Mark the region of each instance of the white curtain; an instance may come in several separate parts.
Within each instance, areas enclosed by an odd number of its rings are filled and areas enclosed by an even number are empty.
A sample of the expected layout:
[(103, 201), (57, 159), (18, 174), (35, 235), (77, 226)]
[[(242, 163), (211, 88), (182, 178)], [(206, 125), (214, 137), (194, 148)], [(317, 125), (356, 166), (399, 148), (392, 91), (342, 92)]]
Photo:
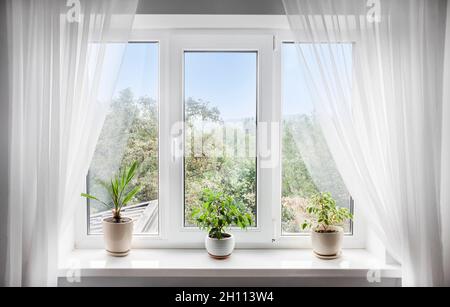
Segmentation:
[(450, 286), (450, 201), (450, 123), (450, 87), (448, 86), (450, 83), (450, 1), (447, 4), (447, 17), (446, 38), (444, 66), (444, 76), (443, 113), (442, 137), (441, 172), (441, 210), (442, 220), (441, 224), (442, 230), (442, 237), (444, 254), (444, 271), (445, 285)]
[[(443, 76), (446, 6), (447, 1), (441, 0), (283, 0), (291, 28), (298, 44), (299, 56), (304, 67), (310, 93), (326, 140), (341, 175), (355, 201), (355, 205), (361, 208), (370, 224), (377, 232), (391, 254), (401, 262), (403, 272), (402, 281), (405, 286), (431, 286), (444, 284), (444, 275), (449, 273), (448, 265), (444, 265), (444, 250), (449, 248), (448, 238), (445, 242), (441, 226), (450, 223), (450, 216), (442, 214), (444, 204), (441, 200), (441, 160), (448, 163), (449, 155), (442, 155), (443, 91)], [(352, 70), (347, 72), (349, 58), (347, 46), (352, 43)]]
[(112, 94), (137, 7), (137, 0), (7, 0), (8, 20), (11, 121), (10, 150), (10, 191), (8, 225), (8, 241), (6, 283), (11, 286), (55, 286), (58, 258), (58, 246), (68, 239), (66, 235), (73, 220), (74, 211), (80, 192), (84, 190), (82, 184), (89, 167)]

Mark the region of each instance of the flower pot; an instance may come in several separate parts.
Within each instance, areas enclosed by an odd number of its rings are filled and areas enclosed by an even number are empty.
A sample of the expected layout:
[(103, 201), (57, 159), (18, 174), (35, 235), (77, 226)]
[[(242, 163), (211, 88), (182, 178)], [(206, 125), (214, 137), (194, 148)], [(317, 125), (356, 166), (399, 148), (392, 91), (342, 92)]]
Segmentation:
[(224, 234), (224, 236), (222, 239), (212, 238), (207, 235), (205, 239), (205, 245), (206, 249), (210, 256), (216, 259), (224, 259), (229, 257), (232, 253), (234, 249), (235, 245), (235, 240), (233, 235), (229, 234)]
[(342, 227), (333, 226), (328, 227), (333, 232), (319, 232), (314, 229), (311, 233), (312, 247), (314, 252), (318, 257), (323, 258), (327, 258), (332, 259), (336, 258), (340, 256), (343, 239), (344, 233)]
[(113, 256), (119, 257), (123, 257), (128, 255), (131, 248), (132, 237), (133, 233), (133, 228), (134, 224), (132, 219), (128, 218), (122, 218), (122, 222), (115, 222), (113, 218), (105, 218), (103, 221), (103, 231), (104, 235), (105, 247), (108, 253)]

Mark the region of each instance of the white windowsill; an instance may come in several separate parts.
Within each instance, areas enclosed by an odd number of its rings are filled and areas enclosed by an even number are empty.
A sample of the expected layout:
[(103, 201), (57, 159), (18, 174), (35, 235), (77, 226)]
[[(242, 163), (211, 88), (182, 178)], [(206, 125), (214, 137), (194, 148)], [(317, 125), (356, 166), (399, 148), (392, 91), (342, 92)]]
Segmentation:
[(215, 260), (208, 256), (205, 250), (201, 249), (134, 249), (128, 257), (122, 258), (111, 257), (103, 250), (90, 250), (74, 250), (59, 266), (59, 277), (65, 277), (69, 273), (79, 269), (81, 277), (353, 277), (366, 277), (369, 270), (378, 270), (381, 278), (401, 278), (401, 270), (399, 265), (391, 265), (385, 264), (369, 252), (363, 249), (345, 249), (341, 258), (333, 260), (322, 260), (315, 257), (310, 250), (305, 249), (293, 250), (259, 250), (241, 249), (235, 250), (232, 256), (226, 260)]

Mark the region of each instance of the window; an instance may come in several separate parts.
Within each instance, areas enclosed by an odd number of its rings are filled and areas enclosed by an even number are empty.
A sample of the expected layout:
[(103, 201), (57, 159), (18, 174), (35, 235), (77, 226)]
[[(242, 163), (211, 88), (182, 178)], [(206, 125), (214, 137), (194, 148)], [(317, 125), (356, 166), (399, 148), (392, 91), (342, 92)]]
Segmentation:
[[(134, 198), (129, 206), (124, 209), (123, 215), (135, 219), (135, 233), (150, 234), (157, 234), (159, 228), (158, 205), (158, 130), (159, 56), (158, 43), (130, 43), (127, 48), (116, 88), (119, 89), (115, 94), (104, 124), (89, 171), (87, 188), (89, 193), (100, 196), (104, 199), (108, 199), (99, 181), (107, 180), (121, 168), (135, 161), (140, 162), (140, 167), (133, 185), (140, 184), (143, 188)], [(107, 207), (98, 202), (90, 201), (88, 208), (88, 233), (93, 234), (101, 233), (103, 218), (110, 215), (112, 207)]]
[[(289, 235), (301, 233), (300, 225), (306, 217), (305, 210), (309, 197), (315, 193), (322, 191), (330, 192), (337, 202), (338, 206), (348, 208), (353, 211), (353, 205), (349, 194), (338, 171), (319, 126), (318, 119), (312, 105), (311, 97), (308, 97), (307, 81), (305, 77), (306, 68), (299, 61), (298, 46), (292, 43), (282, 43), (282, 91), (283, 95), (282, 124), (282, 234)], [(334, 46), (336, 52), (343, 52), (346, 59), (343, 69), (351, 72), (352, 58), (352, 44), (342, 44), (338, 47)], [(352, 226), (350, 222), (344, 227), (347, 233), (352, 233)], [(314, 56), (309, 54), (305, 44), (300, 44), (306, 56)], [(309, 69), (319, 69), (313, 67)]]
[(269, 111), (272, 99), (272, 87), (273, 41), (271, 35), (252, 35), (250, 40), (248, 35), (233, 35), (189, 34), (184, 33), (170, 37), (169, 72), (169, 96), (168, 123), (170, 146), (175, 149), (169, 162), (168, 181), (170, 188), (167, 202), (170, 209), (166, 221), (166, 238), (175, 246), (185, 245), (200, 247), (204, 241), (205, 232), (195, 227), (191, 218), (191, 208), (200, 202), (201, 193), (204, 188), (221, 189), (241, 200), (255, 214), (255, 224), (245, 232), (233, 227), (233, 233), (239, 242), (246, 245), (270, 243), (272, 236), (272, 205), (276, 199), (277, 194), (271, 180), (274, 169), (262, 169), (259, 148), (259, 123), (272, 121), (273, 113)]
[[(338, 172), (319, 127), (304, 75), (304, 67), (300, 64), (295, 44), (275, 40), (272, 34), (240, 34), (234, 31), (215, 33), (193, 34), (188, 31), (171, 30), (163, 33), (138, 32), (133, 37), (142, 42), (131, 42), (126, 51), (114, 98), (99, 139), (87, 179), (87, 193), (104, 196), (98, 181), (108, 179), (122, 167), (136, 160), (141, 164), (135, 184), (140, 183), (144, 188), (124, 211), (124, 215), (135, 219), (134, 247), (198, 248), (203, 245), (205, 232), (195, 227), (191, 217), (191, 208), (199, 204), (202, 191), (206, 188), (223, 190), (242, 202), (255, 215), (255, 224), (247, 230), (231, 229), (238, 243), (245, 248), (306, 247), (311, 242), (299, 226), (305, 217), (304, 208), (310, 196), (319, 191), (330, 191), (342, 207), (353, 209), (351, 198)], [(86, 210), (79, 212), (77, 239), (78, 246), (101, 247), (101, 220), (111, 214), (111, 209), (92, 201)], [(356, 217), (356, 224), (345, 225), (348, 235), (345, 240), (352, 247), (361, 247), (363, 237)], [(353, 44), (341, 44), (339, 50), (343, 50), (348, 61), (345, 70), (351, 70), (353, 49)]]
[(199, 204), (199, 196), (205, 188), (223, 191), (247, 207), (256, 216), (257, 205), (256, 200), (256, 129), (257, 95), (257, 52), (219, 52), (186, 51), (184, 55), (185, 137), (184, 186), (185, 226), (194, 226), (191, 216), (191, 209)]

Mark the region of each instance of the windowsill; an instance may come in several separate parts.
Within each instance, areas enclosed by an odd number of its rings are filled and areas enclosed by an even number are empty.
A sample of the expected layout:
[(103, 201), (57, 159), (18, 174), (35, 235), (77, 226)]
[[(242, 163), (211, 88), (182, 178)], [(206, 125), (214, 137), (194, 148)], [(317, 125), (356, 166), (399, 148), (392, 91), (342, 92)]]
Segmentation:
[(122, 258), (111, 257), (103, 250), (98, 249), (74, 250), (60, 265), (58, 275), (65, 278), (69, 273), (79, 269), (80, 277), (219, 277), (335, 277), (366, 278), (369, 270), (378, 271), (381, 278), (401, 278), (401, 270), (399, 265), (388, 265), (364, 249), (350, 249), (344, 250), (341, 258), (333, 260), (322, 260), (315, 257), (309, 249), (272, 250), (268, 249), (259, 250), (237, 249), (229, 259), (223, 260), (215, 260), (208, 256), (205, 250), (201, 249), (134, 249), (129, 256)]

